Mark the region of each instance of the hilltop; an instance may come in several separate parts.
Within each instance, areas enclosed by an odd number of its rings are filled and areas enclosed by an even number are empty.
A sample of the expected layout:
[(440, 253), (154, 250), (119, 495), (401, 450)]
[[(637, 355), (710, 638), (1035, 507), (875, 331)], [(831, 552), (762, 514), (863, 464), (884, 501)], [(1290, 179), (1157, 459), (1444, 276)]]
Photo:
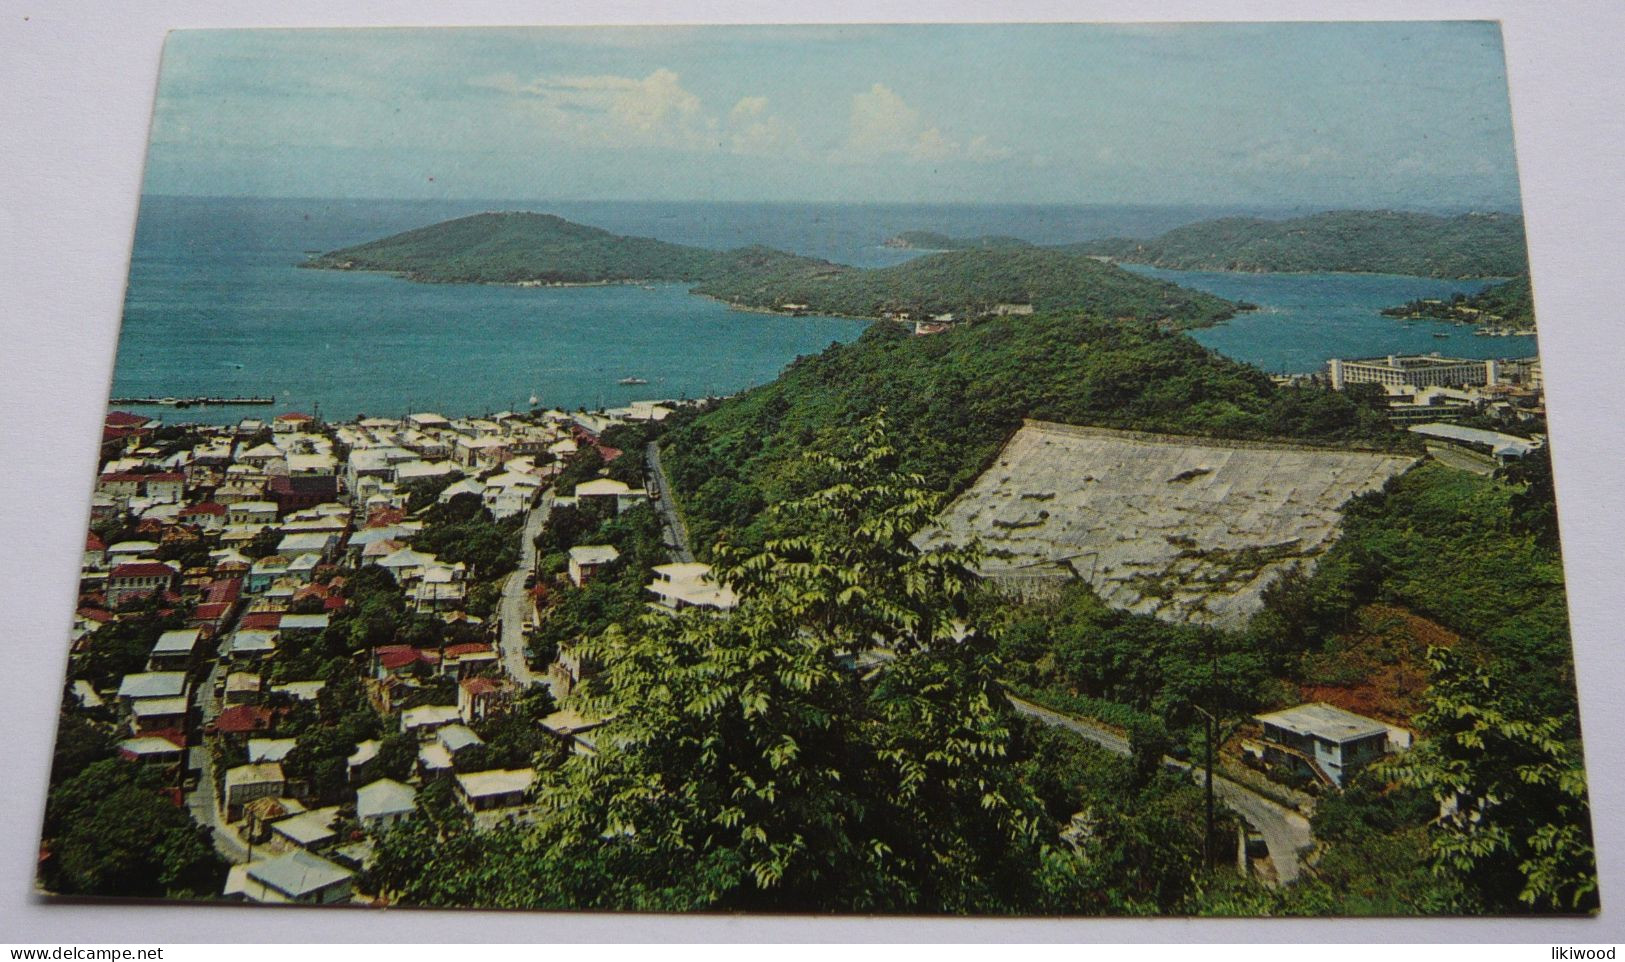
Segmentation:
[(737, 543), (755, 543), (772, 535), (763, 508), (803, 493), (819, 479), (806, 477), (801, 455), (808, 449), (836, 445), (868, 414), (885, 409), (904, 470), (922, 475), (928, 488), (952, 494), (965, 489), (989, 464), (1023, 419), (1222, 438), (1299, 440), (1320, 445), (1405, 449), (1415, 437), (1391, 430), (1384, 412), (1359, 393), (1274, 385), (1264, 372), (1208, 351), (1188, 337), (1148, 322), (1117, 320), (1071, 312), (988, 319), (929, 337), (913, 337), (898, 325), (876, 324), (855, 341), (795, 360), (776, 381), (736, 395), (697, 415), (686, 411), (672, 416), (661, 444), (666, 467), (696, 545), (706, 547), (727, 529)]
[(1066, 246), (1065, 250), (1170, 269), (1254, 272), (1319, 272), (1388, 273), (1447, 278), (1514, 276), (1528, 271), (1522, 216), (1497, 213), (1473, 213), (1450, 217), (1399, 211), (1333, 211), (1286, 220), (1234, 217), (1188, 224), (1151, 239), (1110, 238)]
[(1000, 304), (1030, 304), (1037, 311), (1082, 310), (1101, 317), (1150, 319), (1175, 328), (1199, 328), (1229, 318), (1244, 306), (1164, 281), (1142, 277), (1084, 255), (1033, 247), (986, 247), (933, 254), (885, 268), (861, 269), (826, 263), (784, 262), (760, 271), (755, 266), (723, 272), (699, 284), (694, 291), (743, 307), (779, 310), (790, 304), (811, 312), (870, 318), (903, 312), (918, 316), (947, 313), (974, 316), (990, 313)]
[(645, 281), (692, 281), (735, 265), (734, 255), (646, 238), (620, 235), (598, 228), (574, 223), (554, 215), (529, 212), (489, 212), (454, 219), (319, 255), (301, 265), (310, 268), (394, 272), (416, 281), (442, 283), (587, 283)]

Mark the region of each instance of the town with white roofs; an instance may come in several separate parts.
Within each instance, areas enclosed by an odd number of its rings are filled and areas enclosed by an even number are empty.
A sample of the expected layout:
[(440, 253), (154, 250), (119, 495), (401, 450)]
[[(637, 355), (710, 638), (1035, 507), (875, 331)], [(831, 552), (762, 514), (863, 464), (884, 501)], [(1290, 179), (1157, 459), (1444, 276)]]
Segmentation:
[[(689, 555), (677, 516), (660, 503), (660, 483), (642, 484), (644, 451), (620, 451), (603, 440), (606, 431), (662, 420), (677, 403), (640, 402), (599, 414), (552, 411), (452, 419), (431, 412), (330, 424), (299, 412), (222, 427), (166, 424), (119, 410), (107, 414), (75, 623), (67, 711), (116, 732), (119, 757), (161, 773), (172, 803), (185, 809), (231, 866), (221, 897), (264, 903), (369, 902), (354, 883), (372, 854), (372, 836), (418, 810), (420, 793), (437, 792), (483, 827), (527, 817), (538, 764), (556, 764), (569, 752), (592, 752), (594, 720), (557, 708), (593, 665), (569, 642), (547, 644), (536, 637), (543, 615), (627, 568), (617, 535), (665, 554), (632, 573), (639, 602), (656, 611), (732, 608), (736, 599)], [(585, 543), (584, 534), (608, 530), (605, 543)]]

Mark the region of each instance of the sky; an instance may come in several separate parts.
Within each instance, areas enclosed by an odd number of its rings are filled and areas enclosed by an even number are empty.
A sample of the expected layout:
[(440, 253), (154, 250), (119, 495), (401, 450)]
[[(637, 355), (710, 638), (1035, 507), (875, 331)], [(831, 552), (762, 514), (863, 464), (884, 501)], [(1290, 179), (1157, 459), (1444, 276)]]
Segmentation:
[(177, 31), (166, 43), (146, 169), (146, 193), (214, 196), (1088, 204), (1201, 204), (1450, 210), (1518, 210), (1519, 197), (1500, 28), (1492, 22), (1390, 23), (844, 26)]

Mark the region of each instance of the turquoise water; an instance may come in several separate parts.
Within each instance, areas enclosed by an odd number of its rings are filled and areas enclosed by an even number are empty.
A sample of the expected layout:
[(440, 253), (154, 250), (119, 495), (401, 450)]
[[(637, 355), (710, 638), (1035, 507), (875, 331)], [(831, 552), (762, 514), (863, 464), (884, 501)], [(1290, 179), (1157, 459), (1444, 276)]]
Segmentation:
[[(895, 263), (916, 255), (880, 246), (883, 239), (910, 228), (958, 235), (1004, 233), (1044, 243), (1111, 235), (1142, 235), (1232, 211), (1196, 208), (622, 203), (505, 203), (147, 198), (138, 223), (112, 395), (153, 397), (275, 395), (275, 407), (126, 407), (174, 421), (223, 423), (284, 410), (312, 410), (333, 419), (434, 410), (453, 416), (524, 408), (532, 395), (548, 406), (599, 408), (639, 400), (728, 394), (772, 379), (794, 358), (858, 336), (865, 322), (823, 317), (788, 318), (732, 311), (676, 285), (548, 288), (418, 284), (387, 276), (298, 269), (304, 256), (484, 209), (539, 208), (619, 232), (720, 248), (759, 243), (867, 267)], [(1382, 318), (1379, 309), (1415, 298), (1476, 291), (1487, 283), (1387, 276), (1229, 274), (1135, 269), (1263, 308), (1192, 336), (1213, 350), (1272, 371), (1316, 371), (1327, 357), (1434, 351), (1476, 357), (1529, 355), (1535, 350), (1530, 338), (1476, 338), (1465, 328)], [(647, 379), (647, 385), (619, 386), (625, 376)]]
[(1446, 298), (1456, 293), (1476, 293), (1494, 280), (1447, 280), (1394, 275), (1315, 274), (1257, 274), (1181, 271), (1124, 265), (1135, 272), (1203, 290), (1224, 298), (1259, 305), (1259, 311), (1245, 313), (1219, 326), (1191, 332), (1193, 338), (1210, 349), (1275, 373), (1306, 373), (1324, 370), (1326, 359), (1437, 352), (1445, 356), (1480, 358), (1527, 357), (1537, 353), (1534, 337), (1478, 337), (1472, 327), (1437, 322), (1407, 321), (1381, 315), (1380, 310), (1419, 298)]

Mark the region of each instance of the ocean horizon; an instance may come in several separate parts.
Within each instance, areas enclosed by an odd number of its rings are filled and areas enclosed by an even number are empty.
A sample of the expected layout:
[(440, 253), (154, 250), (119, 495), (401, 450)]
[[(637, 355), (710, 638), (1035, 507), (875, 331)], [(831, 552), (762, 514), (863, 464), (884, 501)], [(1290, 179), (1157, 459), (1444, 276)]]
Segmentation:
[[(957, 235), (1006, 234), (1041, 244), (1155, 234), (1195, 220), (1265, 211), (1183, 205), (843, 204), (646, 201), (382, 200), (173, 196), (144, 195), (136, 232), (111, 397), (275, 396), (274, 410), (317, 408), (333, 419), (430, 409), (460, 416), (526, 407), (532, 395), (545, 407), (602, 408), (643, 400), (727, 395), (770, 380), (795, 358), (856, 337), (870, 322), (841, 318), (772, 316), (734, 310), (673, 284), (538, 288), (420, 284), (389, 275), (299, 269), (310, 255), (484, 210), (536, 209), (614, 232), (718, 249), (759, 244), (867, 268), (900, 263), (924, 252), (884, 246), (886, 239), (908, 229)], [(1488, 283), (1385, 275), (1303, 275), (1168, 271), (1134, 267), (1140, 271), (1262, 308), (1190, 336), (1214, 350), (1274, 373), (1318, 370), (1327, 357), (1430, 351), (1488, 357), (1533, 353), (1532, 339), (1476, 338), (1455, 327), (1401, 324), (1376, 312), (1411, 299), (1477, 291)], [(264, 408), (224, 406), (177, 408), (152, 405), (129, 408), (171, 420), (231, 423)], [(1274, 208), (1279, 217), (1303, 213), (1303, 209)]]

